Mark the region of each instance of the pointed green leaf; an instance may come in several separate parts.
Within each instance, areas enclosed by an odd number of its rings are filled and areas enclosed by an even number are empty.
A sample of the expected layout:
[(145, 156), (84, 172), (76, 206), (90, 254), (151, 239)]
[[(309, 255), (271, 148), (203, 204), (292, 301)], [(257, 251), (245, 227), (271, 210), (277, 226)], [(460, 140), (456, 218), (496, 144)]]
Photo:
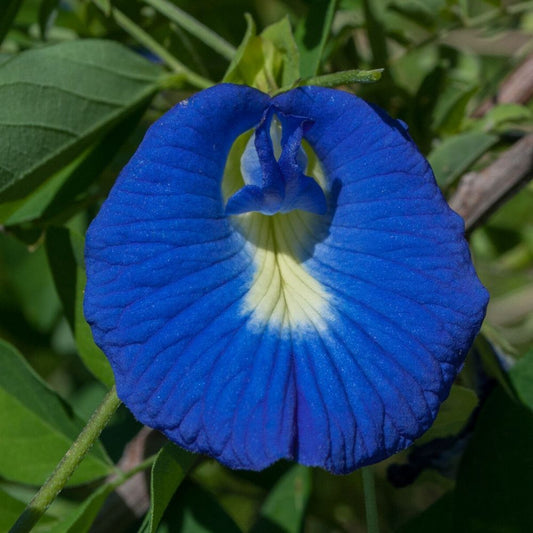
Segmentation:
[(2, 4), (0, 7), (0, 44), (10, 28), (12, 23), (16, 16), (18, 11), (22, 4), (22, 0), (3, 0)]
[(533, 411), (533, 349), (531, 349), (520, 359), (519, 359), (511, 369), (509, 373), (509, 377), (519, 399), (528, 407)]
[(266, 67), (279, 86), (289, 86), (301, 77), (299, 69), (299, 53), (297, 45), (294, 39), (288, 16), (286, 16), (279, 21), (269, 26), (261, 33), (260, 37), (263, 41), (264, 45), (266, 63)]
[(305, 512), (311, 489), (311, 473), (310, 469), (301, 465), (295, 465), (287, 472), (280, 479), (269, 493), (262, 507), (259, 519), (252, 529), (252, 533), (266, 533), (274, 529), (290, 533), (299, 533), (302, 529)]
[(494, 145), (498, 142), (498, 136), (482, 132), (472, 131), (471, 132), (461, 133), (448, 138), (443, 141), (429, 154), (428, 159), (432, 167), (436, 177), (437, 182), (441, 188), (445, 188), (450, 185), (458, 178), (481, 156)]
[[(114, 484), (104, 484), (91, 494), (81, 503), (79, 507), (69, 514), (58, 523), (50, 528), (47, 533), (86, 533), (91, 527), (98, 513), (108, 496), (114, 489)], [(43, 521), (41, 519), (39, 524)]]
[(487, 112), (478, 122), (477, 127), (485, 131), (495, 132), (507, 128), (515, 123), (530, 121), (533, 119), (533, 112), (526, 106), (510, 103), (506, 103), (502, 104), (498, 104)]
[(172, 3), (166, 0), (143, 0), (148, 4), (189, 33), (195, 37), (225, 58), (231, 60), (234, 56), (236, 51), (233, 46), (212, 30)]
[(325, 45), (330, 32), (331, 26), (335, 12), (337, 0), (315, 0), (309, 3), (307, 15), (300, 20), (295, 32), (295, 38), (298, 46), (300, 57), (300, 75), (304, 78), (315, 76), (318, 72), (323, 55)]
[(4, 140), (0, 145), (0, 200), (12, 201), (26, 196), (47, 178), (70, 162), (96, 139), (145, 102), (156, 92), (161, 69), (118, 43), (99, 40), (79, 40), (29, 50), (19, 54), (0, 65), (0, 137)]
[[(10, 480), (31, 484), (41, 484), (55, 467), (84, 426), (84, 422), (76, 416), (68, 405), (35, 374), (15, 348), (0, 340), (0, 411), (2, 415), (0, 419), (0, 475)], [(87, 482), (108, 475), (111, 470), (111, 464), (100, 444), (96, 445), (85, 458), (70, 480), (73, 485)]]
[(474, 94), (478, 91), (478, 87), (469, 83), (460, 83), (453, 80), (447, 80), (445, 85), (437, 96), (437, 101), (432, 114), (432, 126), (434, 130), (441, 133), (452, 134), (459, 131), (465, 119), (467, 106)]
[(198, 458), (197, 456), (187, 452), (171, 443), (167, 443), (160, 451), (152, 468), (151, 477), (151, 502), (147, 517), (140, 531), (144, 532), (155, 533), (166, 509), (174, 494)]
[(158, 529), (158, 533), (173, 533), (178, 531), (182, 533), (213, 533), (217, 532), (230, 533), (241, 533), (241, 529), (237, 526), (233, 520), (213, 497), (209, 492), (190, 482), (184, 489), (176, 494), (168, 508)]
[(83, 237), (65, 228), (52, 228), (47, 229), (45, 245), (51, 272), (68, 322), (73, 332), (74, 338), (81, 358), (89, 370), (101, 381), (108, 386), (112, 385), (114, 380), (111, 368), (103, 352), (98, 348), (94, 342), (90, 328), (83, 315), (83, 298), (86, 279), (83, 257), (84, 242)]
[(293, 37), (291, 28), (287, 17), (267, 27), (261, 34), (257, 36), (255, 25), (252, 18), (248, 14), (246, 18), (248, 26), (246, 34), (223, 80), (225, 82), (249, 85), (271, 94), (281, 87), (290, 86), (299, 79), (299, 56), (298, 49)]
[(47, 221), (51, 218), (60, 216), (61, 220), (67, 220), (84, 206), (83, 202), (89, 193), (88, 189), (100, 176), (104, 170), (117, 155), (123, 144), (132, 134), (145, 111), (145, 106), (141, 106), (123, 120), (100, 139), (84, 151), (70, 163), (53, 175), (39, 186), (29, 195), (25, 198), (0, 205), (0, 223), (9, 226), (19, 224), (37, 219), (41, 221)]
[(60, 0), (41, 0), (41, 3), (39, 7), (39, 27), (41, 34), (42, 39), (45, 40), (49, 24), (53, 16), (54, 11), (59, 7)]

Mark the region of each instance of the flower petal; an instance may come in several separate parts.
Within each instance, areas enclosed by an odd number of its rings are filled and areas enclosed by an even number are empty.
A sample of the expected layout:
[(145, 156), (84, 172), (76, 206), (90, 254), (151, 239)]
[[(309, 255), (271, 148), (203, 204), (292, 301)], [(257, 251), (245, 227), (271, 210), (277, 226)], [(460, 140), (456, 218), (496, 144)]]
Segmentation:
[[(431, 169), (408, 136), (405, 126), (353, 96), (339, 91), (310, 87), (293, 90), (278, 97), (273, 102), (283, 112), (304, 116), (315, 122), (305, 135), (322, 165), (329, 186), (330, 214), (325, 238), (316, 243), (305, 265), (307, 272), (332, 295), (336, 316), (321, 335), (320, 344), (303, 343), (302, 350), (306, 355), (296, 367), (297, 389), (305, 398), (315, 394), (311, 431), (299, 432), (300, 458), (304, 463), (315, 464), (325, 463), (329, 469), (338, 472), (350, 471), (359, 465), (379, 460), (406, 446), (428, 428), (445, 398), (483, 319), (488, 296), (474, 272), (464, 234), (463, 220), (449, 208), (435, 183)], [(311, 380), (298, 382), (314, 365), (315, 393)], [(319, 442), (330, 442), (321, 458), (315, 451)]]
[[(88, 232), (86, 254), (88, 281), (84, 308), (97, 342), (111, 360), (120, 397), (141, 422), (161, 430), (171, 439), (190, 450), (207, 453), (234, 468), (260, 469), (283, 457), (342, 473), (381, 459), (406, 446), (430, 426), (482, 321), (487, 297), (472, 268), (461, 219), (449, 209), (435, 184), (431, 171), (400, 123), (345, 92), (309, 87), (294, 90), (273, 99), (243, 86), (222, 85), (201, 92), (174, 108), (151, 128), (139, 149), (124, 171)], [(273, 105), (279, 113), (313, 122), (301, 131), (321, 161), (325, 175), (328, 213), (322, 216), (297, 210), (271, 217), (257, 213), (226, 215), (220, 185), (229, 148), (240, 134), (258, 125), (267, 109)], [(298, 170), (293, 149), (288, 163)]]

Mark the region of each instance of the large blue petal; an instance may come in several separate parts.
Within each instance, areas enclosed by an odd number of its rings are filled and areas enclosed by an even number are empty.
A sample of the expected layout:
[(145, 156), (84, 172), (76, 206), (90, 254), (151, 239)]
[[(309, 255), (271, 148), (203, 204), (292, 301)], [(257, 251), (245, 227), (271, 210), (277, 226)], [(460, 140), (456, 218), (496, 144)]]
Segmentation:
[[(430, 425), (459, 368), (482, 319), (487, 299), (471, 265), (461, 220), (446, 206), (427, 164), (401, 125), (348, 93), (312, 87), (294, 90), (272, 100), (258, 91), (241, 86), (223, 85), (201, 92), (177, 106), (152, 127), (88, 231), (86, 253), (88, 281), (84, 308), (96, 341), (111, 360), (120, 397), (141, 422), (163, 431), (170, 439), (191, 450), (210, 454), (231, 467), (260, 469), (283, 457), (342, 473), (380, 459), (409, 444)], [(289, 116), (305, 117), (314, 124), (304, 130), (324, 169), (329, 210), (325, 217), (298, 211), (270, 217), (256, 213), (226, 216), (221, 182), (228, 151), (239, 134), (257, 126), (270, 105)]]
[[(306, 398), (315, 397), (316, 405), (310, 418), (313, 430), (299, 433), (300, 459), (308, 464), (324, 464), (335, 472), (349, 471), (359, 465), (378, 460), (406, 446), (431, 424), (441, 403), (445, 398), (484, 316), (488, 296), (476, 276), (463, 235), (463, 220), (448, 207), (437, 186), (427, 161), (421, 156), (402, 125), (354, 96), (339, 91), (311, 87), (293, 90), (276, 98), (275, 105), (285, 112), (307, 117), (315, 122), (305, 135), (322, 164), (329, 188), (330, 218), (324, 221), (326, 237), (317, 241), (306, 263), (306, 270), (335, 297), (336, 316), (320, 339), (308, 340), (292, 349), (303, 355), (296, 359), (296, 388)], [(316, 451), (320, 442), (330, 443), (321, 456)]]

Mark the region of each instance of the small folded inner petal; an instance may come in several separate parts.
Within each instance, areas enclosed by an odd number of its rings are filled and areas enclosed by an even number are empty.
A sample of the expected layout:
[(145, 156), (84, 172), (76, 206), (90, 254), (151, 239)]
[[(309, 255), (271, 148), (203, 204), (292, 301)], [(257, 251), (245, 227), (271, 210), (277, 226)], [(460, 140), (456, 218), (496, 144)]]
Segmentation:
[[(324, 192), (318, 183), (312, 178), (304, 174), (307, 163), (307, 157), (301, 143), (305, 131), (313, 124), (309, 119), (280, 113), (275, 114), (275, 108), (271, 105), (264, 113), (262, 120), (246, 147), (241, 160), (241, 172), (246, 185), (230, 197), (226, 205), (226, 214), (235, 215), (250, 212), (259, 212), (265, 215), (273, 215), (277, 213), (286, 213), (298, 209), (322, 215), (327, 212), (327, 204)], [(279, 135), (280, 128), (282, 130), (280, 142)]]

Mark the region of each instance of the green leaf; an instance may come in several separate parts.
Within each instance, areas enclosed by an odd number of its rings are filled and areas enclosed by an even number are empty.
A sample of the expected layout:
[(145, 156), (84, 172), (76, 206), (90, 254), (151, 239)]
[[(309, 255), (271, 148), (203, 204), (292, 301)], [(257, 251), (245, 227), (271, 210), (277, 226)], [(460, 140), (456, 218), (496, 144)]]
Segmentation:
[[(77, 417), (66, 403), (35, 374), (15, 348), (0, 340), (0, 411), (2, 415), (0, 422), (0, 475), (10, 480), (31, 484), (42, 484), (68, 449), (83, 427), (85, 423)], [(74, 485), (83, 483), (106, 476), (111, 470), (111, 464), (101, 445), (96, 445), (85, 458), (70, 480), (70, 484)]]
[(459, 82), (449, 79), (447, 83), (438, 95), (438, 99), (432, 115), (432, 126), (434, 130), (441, 133), (452, 134), (460, 130), (466, 115), (466, 108), (471, 98), (478, 90), (478, 86), (473, 86), (469, 83)]
[(298, 533), (302, 530), (306, 507), (311, 491), (311, 473), (310, 469), (301, 465), (295, 465), (286, 473), (280, 479), (269, 493), (262, 507), (258, 521), (252, 529), (252, 533), (266, 533), (274, 530), (289, 533)]
[(41, 223), (58, 216), (62, 221), (67, 220), (84, 206), (83, 202), (89, 193), (88, 189), (117, 155), (122, 145), (132, 134), (145, 111), (145, 106), (141, 106), (123, 120), (114, 128), (76, 158), (72, 162), (61, 169), (38, 187), (28, 197), (0, 205), (0, 223), (10, 226), (38, 219)]
[(280, 86), (290, 86), (300, 78), (299, 63), (299, 51), (293, 35), (288, 16), (286, 16), (279, 21), (270, 25), (261, 33), (260, 38), (263, 40), (265, 48), (266, 68), (271, 71), (273, 77)]
[(59, 6), (60, 0), (41, 0), (39, 8), (39, 27), (41, 34), (42, 40), (46, 39), (47, 32), (50, 21), (54, 12)]
[(435, 26), (435, 20), (437, 13), (432, 8), (422, 1), (418, 0), (404, 0), (400, 1), (396, 0), (391, 3), (388, 7), (389, 10), (399, 13), (416, 24), (425, 29), (433, 29)]
[(293, 37), (288, 17), (282, 19), (266, 28), (260, 35), (256, 35), (256, 29), (252, 18), (246, 14), (247, 26), (247, 32), (237, 52), (224, 77), (223, 82), (249, 85), (271, 94), (280, 88), (292, 86), (299, 78), (299, 52)]
[(3, 0), (2, 5), (0, 8), (0, 43), (2, 42), (16, 16), (18, 11), (22, 4), (22, 0)]
[(191, 483), (177, 493), (170, 504), (159, 528), (157, 533), (173, 533), (178, 531), (182, 533), (213, 533), (217, 532), (230, 533), (241, 533), (241, 529), (239, 529), (233, 520), (210, 494), (198, 486)]
[(528, 407), (533, 411), (533, 349), (531, 349), (520, 359), (519, 359), (511, 369), (509, 373), (510, 380), (519, 399)]
[(478, 403), (478, 399), (475, 393), (470, 389), (457, 385), (453, 385), (449, 396), (442, 404), (436, 419), (430, 429), (421, 437), (416, 442), (417, 445), (425, 443), (435, 439), (456, 435), (464, 426)]
[(324, 50), (325, 45), (330, 32), (331, 26), (335, 12), (337, 0), (315, 0), (310, 2), (307, 15), (300, 20), (295, 32), (295, 39), (298, 46), (300, 57), (300, 73), (301, 77), (306, 78), (314, 76), (318, 73)]
[[(89, 530), (102, 506), (109, 495), (115, 488), (114, 484), (104, 484), (91, 494), (81, 503), (79, 507), (62, 519), (61, 522), (48, 529), (47, 533), (85, 533)], [(39, 522), (41, 525), (42, 519)]]
[(508, 374), (502, 367), (500, 353), (505, 353), (507, 350), (505, 338), (500, 335), (498, 331), (491, 328), (488, 324), (484, 324), (481, 333), (476, 337), (473, 347), (478, 353), (482, 363), (484, 372), (489, 376), (497, 381), (506, 391), (511, 397), (515, 394)]
[(505, 104), (498, 104), (487, 112), (477, 123), (477, 127), (485, 131), (497, 132), (507, 128), (514, 123), (529, 121), (533, 118), (533, 112), (525, 106), (511, 103)]
[(208, 27), (204, 25), (190, 15), (167, 0), (143, 0), (148, 4), (175, 23), (225, 58), (231, 60), (234, 56), (236, 51), (233, 46)]
[(12, 332), (20, 332), (23, 336), (25, 341), (36, 342), (32, 338), (32, 332), (48, 333), (53, 329), (61, 313), (61, 304), (55, 293), (53, 280), (47, 265), (46, 257), (42, 246), (29, 248), (16, 240), (12, 236), (0, 233), (0, 268), (3, 284), (1, 297), (5, 304), (0, 307), (2, 327)]
[(455, 135), (444, 140), (429, 154), (428, 159), (434, 171), (437, 182), (441, 188), (445, 188), (450, 185), (458, 178), (480, 157), (499, 141), (497, 136), (482, 132), (476, 132), (472, 131)]
[(198, 456), (191, 454), (171, 443), (167, 443), (159, 452), (151, 471), (151, 501), (150, 508), (140, 531), (144, 532), (155, 533), (167, 507), (177, 489), (183, 481), (189, 471), (197, 460)]
[(83, 315), (83, 298), (86, 281), (83, 256), (84, 240), (81, 236), (65, 228), (56, 228), (50, 227), (46, 235), (45, 246), (50, 267), (58, 294), (63, 305), (65, 315), (70, 326), (81, 358), (89, 370), (101, 381), (108, 386), (112, 385), (114, 381), (112, 370), (103, 352), (98, 348), (94, 342), (90, 328)]
[(0, 135), (4, 141), (0, 146), (0, 201), (12, 201), (26, 196), (47, 178), (70, 162), (100, 136), (148, 100), (158, 88), (160, 68), (119, 44), (101, 40), (79, 40), (30, 50), (17, 55), (0, 65)]
[[(26, 507), (26, 503), (15, 498), (0, 488), (0, 531), (5, 532), (9, 531), (10, 527), (14, 524)], [(50, 525), (54, 523), (56, 519), (48, 515), (44, 515), (34, 529), (32, 529), (33, 533), (48, 532), (50, 531)]]
[(533, 493), (532, 458), (531, 452), (533, 440), (533, 413), (526, 407), (512, 400), (499, 386), (488, 399), (479, 416), (474, 434), (466, 450), (459, 468), (455, 493), (455, 531), (464, 531), (470, 533), (519, 533), (530, 531), (533, 520), (533, 507), (530, 502)]
[(388, 50), (386, 38), (386, 32), (383, 19), (384, 9), (383, 3), (375, 0), (362, 0), (368, 39), (371, 47), (373, 59), (372, 66), (383, 68), (388, 65)]

